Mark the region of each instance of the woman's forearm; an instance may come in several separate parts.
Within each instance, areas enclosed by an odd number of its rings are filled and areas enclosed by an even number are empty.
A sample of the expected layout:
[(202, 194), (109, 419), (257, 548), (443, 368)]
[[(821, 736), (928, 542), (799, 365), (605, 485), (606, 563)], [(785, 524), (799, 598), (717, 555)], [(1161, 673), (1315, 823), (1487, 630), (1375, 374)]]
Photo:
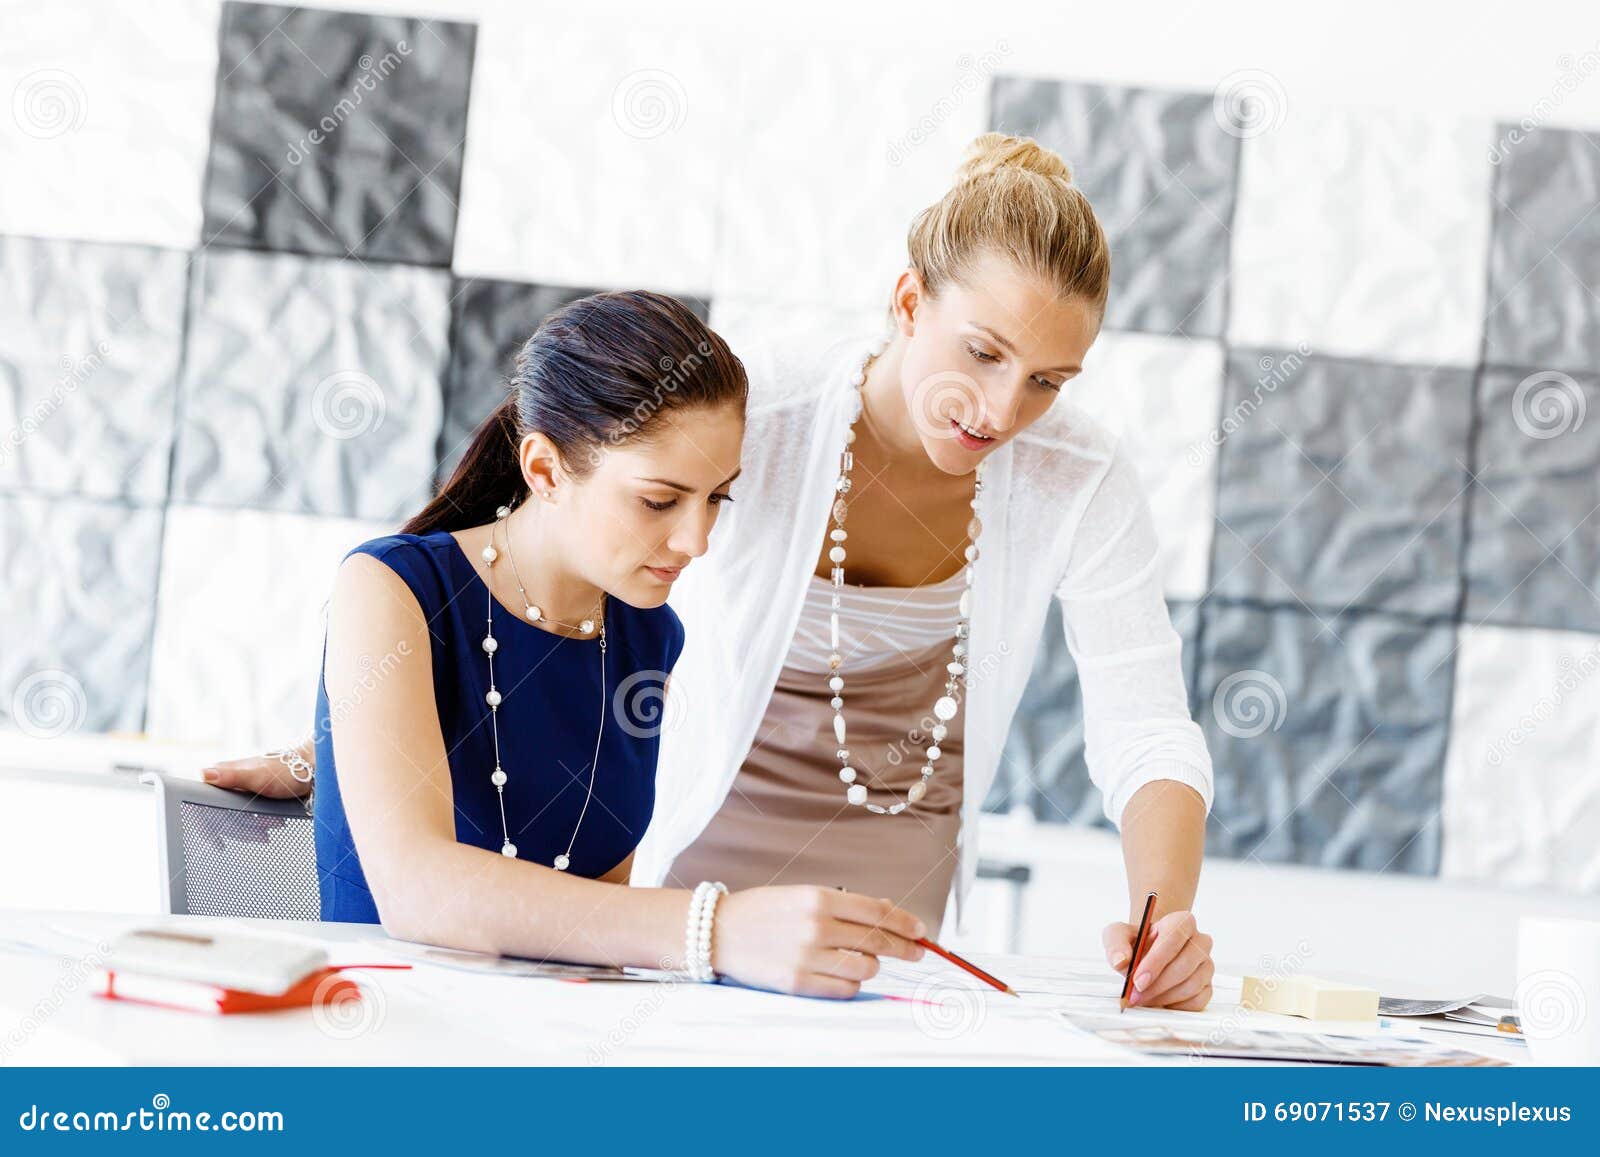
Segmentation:
[(363, 852), (363, 862), (371, 861), (367, 874), (385, 931), (396, 937), (461, 949), (580, 963), (661, 968), (680, 967), (690, 894), (680, 889), (638, 888), (579, 877), (455, 841), (430, 840), (404, 850), (403, 859)]
[(1128, 802), (1121, 819), (1122, 844), (1129, 891), (1130, 922), (1138, 924), (1147, 893), (1158, 892), (1155, 915), (1191, 909), (1197, 892), (1205, 839), (1205, 804), (1200, 795), (1187, 785), (1174, 780), (1155, 780), (1141, 787)]

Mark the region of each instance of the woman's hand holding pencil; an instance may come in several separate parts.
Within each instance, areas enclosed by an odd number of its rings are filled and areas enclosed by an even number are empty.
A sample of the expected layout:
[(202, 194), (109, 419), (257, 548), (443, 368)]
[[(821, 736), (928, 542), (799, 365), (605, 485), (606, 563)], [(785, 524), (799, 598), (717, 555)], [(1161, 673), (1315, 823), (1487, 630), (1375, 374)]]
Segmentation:
[[(1190, 1011), (1202, 1011), (1211, 999), (1215, 965), (1211, 958), (1213, 937), (1199, 931), (1192, 911), (1172, 911), (1148, 923), (1144, 938), (1144, 950), (1134, 962), (1135, 940), (1140, 928), (1134, 923), (1115, 922), (1106, 927), (1102, 938), (1110, 966), (1132, 983), (1126, 986), (1127, 1005), (1138, 1007), (1162, 1007)], [(1130, 976), (1129, 962), (1137, 963)]]

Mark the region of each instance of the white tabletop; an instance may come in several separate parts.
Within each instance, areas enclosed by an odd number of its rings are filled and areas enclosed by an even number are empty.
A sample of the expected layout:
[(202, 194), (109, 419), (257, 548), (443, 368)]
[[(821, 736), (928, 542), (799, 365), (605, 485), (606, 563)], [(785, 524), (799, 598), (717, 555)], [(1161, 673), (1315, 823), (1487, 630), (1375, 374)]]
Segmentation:
[[(435, 966), (350, 972), (364, 988), (365, 1000), (335, 1007), (218, 1017), (105, 1000), (91, 993), (96, 946), (121, 929), (161, 922), (223, 923), (323, 941), (335, 963), (406, 961), (372, 925), (0, 910), (0, 1064), (246, 1065), (723, 1064), (1147, 1064), (1156, 1062), (1068, 1026), (1053, 1010), (1115, 1013), (1118, 983), (1102, 962), (984, 956), (977, 961), (1025, 992), (1022, 1000), (991, 991), (930, 954), (922, 963), (887, 967), (861, 998), (847, 1002), (801, 999), (725, 985), (621, 982), (578, 983), (479, 974)], [(1212, 1006), (1197, 1014), (1130, 1009), (1128, 1022), (1177, 1018), (1191, 1024), (1351, 1031), (1349, 1027), (1246, 1012), (1237, 1008), (1238, 978), (1219, 977)], [(1517, 1063), (1525, 1048), (1515, 1041), (1425, 1030), (1428, 1039)]]

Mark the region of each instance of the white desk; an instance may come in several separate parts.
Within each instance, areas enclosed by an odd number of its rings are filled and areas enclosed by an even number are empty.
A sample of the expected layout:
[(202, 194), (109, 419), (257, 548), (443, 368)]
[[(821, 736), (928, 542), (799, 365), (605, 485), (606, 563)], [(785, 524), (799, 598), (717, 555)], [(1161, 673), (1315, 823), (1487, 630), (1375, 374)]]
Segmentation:
[[(111, 933), (156, 919), (216, 923), (205, 918), (17, 911), (0, 911), (0, 1063), (180, 1065), (831, 1064), (1145, 1064), (1150, 1060), (1070, 1029), (1046, 1010), (1063, 1002), (1040, 996), (1020, 1000), (984, 989), (934, 956), (871, 983), (872, 996), (850, 1002), (805, 1000), (722, 985), (598, 982), (585, 984), (480, 975), (432, 966), (353, 972), (369, 996), (334, 1013), (310, 1009), (219, 1018), (104, 1000), (89, 993), (95, 945)], [(306, 935), (327, 943), (336, 964), (406, 959), (383, 949), (376, 926), (272, 921), (241, 921), (279, 934)], [(1238, 979), (1219, 978), (1215, 1000), (1198, 1018), (1304, 1028), (1306, 1022), (1243, 1012), (1237, 1008)], [(1430, 1039), (1518, 1062), (1525, 1047), (1515, 1041), (1431, 1032)], [(1104, 1010), (1115, 1011), (1118, 981), (1097, 961), (1078, 962), (1104, 989)], [(75, 961), (18, 950), (4, 940), (46, 945), (76, 957)], [(1019, 977), (1039, 969), (1041, 960), (1015, 958), (1008, 973)], [(999, 976), (1008, 977), (1006, 957), (985, 957)], [(930, 998), (930, 1003), (885, 999), (890, 992)]]

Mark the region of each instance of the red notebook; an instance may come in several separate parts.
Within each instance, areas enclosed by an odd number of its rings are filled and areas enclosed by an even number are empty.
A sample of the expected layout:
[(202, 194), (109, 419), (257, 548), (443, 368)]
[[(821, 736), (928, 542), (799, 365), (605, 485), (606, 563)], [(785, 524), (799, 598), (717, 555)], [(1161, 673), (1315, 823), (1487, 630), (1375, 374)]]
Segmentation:
[(356, 964), (324, 967), (310, 973), (283, 993), (268, 995), (194, 981), (101, 969), (97, 977), (96, 995), (108, 999), (122, 1000), (154, 1006), (217, 1014), (240, 1013), (325, 1005), (360, 998), (360, 987), (353, 981), (338, 975), (342, 970), (353, 968), (383, 968), (410, 969), (406, 964)]

